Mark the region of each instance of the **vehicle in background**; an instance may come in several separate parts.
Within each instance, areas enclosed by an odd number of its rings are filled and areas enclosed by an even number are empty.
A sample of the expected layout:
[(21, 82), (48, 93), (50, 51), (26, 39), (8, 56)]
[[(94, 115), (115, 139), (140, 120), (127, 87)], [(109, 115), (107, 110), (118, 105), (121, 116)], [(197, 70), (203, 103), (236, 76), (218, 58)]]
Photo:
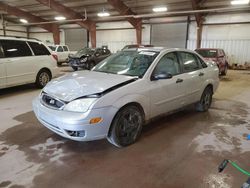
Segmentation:
[(58, 59), (57, 63), (58, 65), (62, 65), (62, 63), (66, 62), (68, 57), (71, 52), (70, 53), (69, 49), (67, 45), (49, 45), (48, 47), (57, 55)]
[(87, 69), (91, 69), (98, 63), (106, 58), (111, 55), (111, 54), (110, 50), (105, 47), (99, 48), (95, 48), (97, 49), (91, 48), (86, 47), (82, 49), (81, 49), (74, 54), (69, 56), (69, 65), (74, 69), (72, 70), (77, 71), (79, 67), (80, 68)]
[(66, 138), (78, 141), (87, 141), (107, 138), (109, 142), (119, 147), (127, 146), (134, 143), (139, 137), (144, 124), (154, 118), (175, 111), (191, 104), (195, 104), (197, 111), (203, 112), (208, 110), (211, 104), (213, 95), (217, 88), (219, 83), (218, 68), (214, 62), (204, 62), (200, 55), (192, 51), (183, 49), (149, 48), (133, 49), (121, 51), (112, 55), (98, 64), (90, 71), (82, 71), (71, 73), (50, 82), (33, 102), (33, 109), (39, 121), (46, 127), (52, 131)]
[(5, 88), (24, 84), (31, 83), (35, 83), (40, 88), (44, 87), (51, 79), (51, 78), (59, 75), (59, 70), (57, 66), (56, 56), (52, 54), (48, 48), (41, 42), (36, 40), (16, 38), (12, 37), (0, 37), (0, 88)]
[(127, 45), (122, 48), (122, 50), (124, 50), (134, 48), (141, 48), (150, 47), (154, 47), (154, 46), (149, 44), (145, 45), (131, 44), (129, 45)]
[(229, 66), (227, 58), (225, 53), (223, 49), (211, 48), (201, 48), (194, 50), (204, 58), (204, 59), (209, 61), (210, 60), (214, 61), (218, 66), (219, 70), (219, 74), (221, 75), (225, 75), (227, 74), (228, 66)]

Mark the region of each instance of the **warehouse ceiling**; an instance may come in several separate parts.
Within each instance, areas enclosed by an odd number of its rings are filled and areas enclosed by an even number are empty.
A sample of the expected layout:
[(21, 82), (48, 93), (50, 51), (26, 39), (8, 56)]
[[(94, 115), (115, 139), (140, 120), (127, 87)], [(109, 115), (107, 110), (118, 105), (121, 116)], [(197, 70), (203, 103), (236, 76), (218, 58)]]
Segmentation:
[[(123, 20), (127, 18), (121, 17), (117, 17), (121, 15), (114, 6), (112, 6), (108, 0), (46, 0), (2, 0), (0, 6), (2, 12), (6, 11), (7, 13), (5, 16), (6, 20), (11, 21), (16, 23), (20, 23), (20, 17), (13, 15), (8, 12), (8, 6), (3, 5), (8, 5), (17, 8), (48, 21), (54, 20), (55, 16), (63, 16), (62, 12), (59, 12), (53, 8), (50, 3), (55, 2), (69, 8), (76, 13), (78, 13), (76, 17), (80, 19), (85, 17), (85, 11), (86, 11), (88, 19), (95, 22), (100, 22), (108, 19), (98, 17), (97, 13), (104, 10), (109, 12), (110, 14), (108, 21)], [(167, 6), (169, 12), (184, 11), (188, 11), (198, 9), (208, 9), (221, 8), (232, 7), (232, 6), (229, 0), (123, 0), (122, 2), (131, 10), (133, 14), (141, 15), (144, 14), (152, 14), (152, 8), (158, 6)], [(238, 10), (238, 12), (249, 12), (250, 9), (246, 10)], [(66, 15), (66, 19), (73, 19), (68, 17)], [(183, 13), (184, 15), (188, 13)]]

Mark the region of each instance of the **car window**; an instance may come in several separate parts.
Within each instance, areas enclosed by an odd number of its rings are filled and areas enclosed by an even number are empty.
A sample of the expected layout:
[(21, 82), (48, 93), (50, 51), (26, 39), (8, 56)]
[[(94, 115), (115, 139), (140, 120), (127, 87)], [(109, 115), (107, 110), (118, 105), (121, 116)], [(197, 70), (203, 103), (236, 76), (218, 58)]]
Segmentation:
[(63, 49), (60, 45), (57, 49), (57, 52), (63, 52)]
[(196, 56), (199, 62), (203, 68), (206, 68), (207, 66), (207, 64), (198, 56)]
[(159, 74), (164, 74), (169, 73), (167, 74), (175, 75), (180, 74), (180, 63), (179, 65), (178, 59), (175, 53), (173, 52), (171, 52), (162, 57), (156, 67), (155, 66), (154, 74), (158, 75)]
[(184, 72), (190, 72), (200, 69), (201, 67), (197, 58), (194, 54), (187, 52), (179, 52), (179, 55), (183, 65), (183, 68)]
[(28, 43), (32, 49), (35, 55), (50, 55), (50, 53), (48, 49), (41, 43), (35, 42), (28, 42)]
[(29, 47), (25, 41), (6, 40), (2, 40), (0, 41), (4, 52), (5, 57), (17, 57), (32, 56), (32, 53)]
[(121, 51), (110, 56), (94, 67), (93, 71), (109, 73), (116, 74), (127, 75), (141, 77), (143, 76), (150, 66), (159, 53), (158, 52), (148, 51), (140, 51), (130, 50), (128, 51), (124, 50), (126, 51)]
[(67, 46), (63, 46), (63, 50), (66, 51), (68, 51), (68, 47)]
[(206, 58), (215, 58), (219, 55), (217, 55), (218, 53), (216, 49), (196, 49), (195, 51), (202, 56)]
[(56, 47), (54, 46), (47, 46), (53, 51), (57, 50), (56, 49)]

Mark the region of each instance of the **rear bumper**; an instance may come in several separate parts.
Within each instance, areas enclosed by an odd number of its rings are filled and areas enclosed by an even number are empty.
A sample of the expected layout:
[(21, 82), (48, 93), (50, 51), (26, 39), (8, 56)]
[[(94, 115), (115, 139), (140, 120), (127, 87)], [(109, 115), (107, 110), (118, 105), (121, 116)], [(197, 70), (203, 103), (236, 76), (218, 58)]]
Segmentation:
[[(107, 137), (110, 126), (113, 118), (117, 111), (117, 109), (111, 106), (97, 109), (91, 109), (84, 113), (73, 112), (69, 112), (61, 110), (57, 110), (51, 109), (41, 104), (38, 97), (33, 100), (33, 110), (38, 120), (46, 127), (57, 134), (69, 139), (77, 141), (88, 141), (102, 139)], [(102, 121), (96, 124), (89, 124), (90, 119), (95, 117), (101, 117)]]

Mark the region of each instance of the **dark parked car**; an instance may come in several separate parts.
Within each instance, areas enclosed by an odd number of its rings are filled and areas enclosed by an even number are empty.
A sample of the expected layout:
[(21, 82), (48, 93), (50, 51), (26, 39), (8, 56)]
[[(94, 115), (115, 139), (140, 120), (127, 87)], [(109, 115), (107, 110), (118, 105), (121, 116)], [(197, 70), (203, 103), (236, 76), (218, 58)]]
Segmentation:
[(219, 73), (222, 75), (226, 75), (227, 73), (228, 65), (228, 61), (225, 53), (223, 49), (211, 48), (202, 48), (194, 50), (199, 54), (204, 57), (205, 60), (210, 60), (215, 61), (219, 68)]
[(89, 48), (86, 47), (76, 52), (76, 54), (72, 55), (69, 56), (69, 64), (73, 69), (75, 71), (79, 70), (77, 69), (80, 68), (87, 69), (91, 69), (98, 63), (107, 57), (111, 55), (111, 54), (110, 50), (105, 47), (106, 48), (95, 48), (97, 49)]

